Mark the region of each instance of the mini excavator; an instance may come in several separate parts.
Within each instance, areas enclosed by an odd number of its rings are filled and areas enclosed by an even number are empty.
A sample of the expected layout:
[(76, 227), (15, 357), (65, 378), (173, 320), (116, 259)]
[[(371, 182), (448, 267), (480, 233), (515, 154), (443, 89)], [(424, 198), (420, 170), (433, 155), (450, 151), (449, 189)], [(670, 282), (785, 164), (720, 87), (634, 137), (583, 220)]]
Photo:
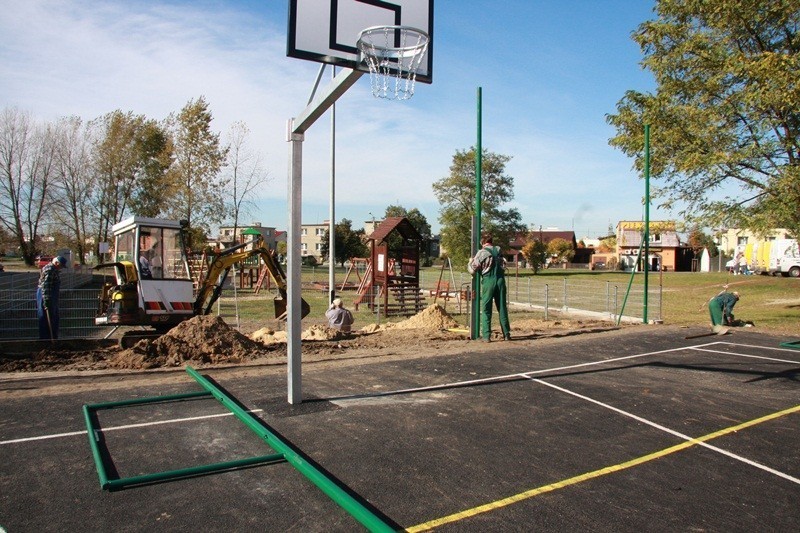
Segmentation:
[[(149, 328), (126, 332), (120, 340), (120, 346), (126, 349), (142, 338), (159, 336), (178, 324), (195, 316), (208, 314), (220, 296), (229, 272), (234, 265), (255, 258), (261, 261), (276, 285), (278, 294), (274, 299), (274, 317), (285, 321), (287, 314), (286, 276), (270, 250), (265, 247), (261, 237), (207, 256), (207, 270), (194, 281), (184, 241), (186, 222), (139, 217), (131, 217), (111, 227), (115, 240), (114, 261), (97, 265), (95, 269), (114, 269), (115, 281), (104, 283), (94, 324), (102, 326), (137, 326)], [(310, 307), (305, 300), (301, 300), (301, 318), (309, 315)]]

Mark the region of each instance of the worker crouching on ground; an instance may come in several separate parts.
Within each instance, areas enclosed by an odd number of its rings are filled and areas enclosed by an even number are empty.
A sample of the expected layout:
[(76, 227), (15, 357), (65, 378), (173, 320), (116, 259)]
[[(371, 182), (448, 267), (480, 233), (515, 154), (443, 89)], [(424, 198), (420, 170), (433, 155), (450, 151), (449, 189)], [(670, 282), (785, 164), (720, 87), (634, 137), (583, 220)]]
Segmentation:
[(739, 299), (739, 292), (724, 292), (711, 299), (708, 305), (713, 329), (722, 327), (731, 326), (735, 324), (734, 320), (733, 309)]
[(505, 280), (505, 260), (499, 247), (493, 246), (493, 237), (489, 234), (483, 234), (482, 239), (482, 247), (471, 260), (468, 264), (468, 270), (471, 275), (480, 274), (481, 294), (480, 298), (481, 314), (481, 331), (482, 341), (490, 342), (491, 331), (492, 301), (496, 305), (503, 337), (506, 340), (510, 340), (510, 327), (507, 306), (507, 292)]
[(54, 340), (58, 338), (59, 324), (59, 308), (58, 303), (60, 287), (60, 270), (68, 263), (62, 255), (54, 258), (52, 262), (44, 266), (41, 271), (36, 294), (37, 306), (37, 313), (39, 324), (39, 338)]
[(335, 298), (326, 312), (326, 316), (328, 319), (329, 327), (343, 332), (344, 333), (349, 333), (354, 320), (352, 313), (344, 307), (341, 299)]

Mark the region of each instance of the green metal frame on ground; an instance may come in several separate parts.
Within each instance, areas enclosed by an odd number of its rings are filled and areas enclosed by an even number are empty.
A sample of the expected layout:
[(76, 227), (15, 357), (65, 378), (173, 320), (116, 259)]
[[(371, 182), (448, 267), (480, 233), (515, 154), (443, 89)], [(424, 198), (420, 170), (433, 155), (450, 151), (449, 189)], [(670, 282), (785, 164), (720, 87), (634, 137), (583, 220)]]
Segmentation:
[[(311, 481), (335, 502), (368, 529), (372, 531), (395, 531), (392, 527), (325, 474), (267, 428), (265, 424), (191, 367), (187, 365), (186, 370), (205, 390), (196, 392), (95, 404), (84, 405), (83, 409), (90, 445), (100, 480), (101, 488), (105, 490), (120, 489), (129, 486), (162, 481), (261, 464), (288, 462)], [(213, 396), (262, 439), (277, 453), (258, 457), (186, 468), (164, 472), (140, 475), (126, 478), (109, 479), (103, 452), (102, 430), (95, 426), (95, 411), (128, 406), (190, 399), (206, 396)]]
[(782, 347), (800, 350), (800, 340), (796, 340), (798, 341), (784, 342), (779, 345)]

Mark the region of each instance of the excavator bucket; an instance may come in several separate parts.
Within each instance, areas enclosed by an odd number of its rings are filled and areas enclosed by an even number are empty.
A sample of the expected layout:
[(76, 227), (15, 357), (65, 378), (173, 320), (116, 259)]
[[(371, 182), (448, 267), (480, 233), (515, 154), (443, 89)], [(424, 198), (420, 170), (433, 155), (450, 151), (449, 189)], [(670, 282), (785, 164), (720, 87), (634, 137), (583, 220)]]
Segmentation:
[[(275, 317), (280, 320), (287, 320), (287, 299), (281, 295), (275, 297), (274, 301), (275, 313)], [(301, 298), (301, 318), (306, 317), (310, 312), (310, 306), (305, 300)]]

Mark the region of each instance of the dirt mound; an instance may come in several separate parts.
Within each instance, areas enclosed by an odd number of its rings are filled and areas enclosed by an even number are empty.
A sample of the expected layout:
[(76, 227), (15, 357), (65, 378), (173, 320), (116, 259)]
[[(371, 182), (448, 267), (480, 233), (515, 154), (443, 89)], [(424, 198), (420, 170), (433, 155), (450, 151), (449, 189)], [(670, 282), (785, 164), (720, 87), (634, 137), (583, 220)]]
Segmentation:
[(408, 319), (394, 325), (394, 329), (446, 329), (459, 327), (458, 322), (451, 317), (439, 304), (434, 303), (422, 311)]
[[(301, 339), (304, 341), (327, 341), (341, 339), (347, 335), (340, 331), (323, 325), (312, 325), (311, 327), (301, 332)], [(267, 345), (287, 342), (287, 331), (276, 331), (270, 328), (261, 328), (250, 335), (250, 339), (256, 342)]]
[(162, 336), (152, 340), (147, 339), (139, 341), (135, 346), (118, 354), (111, 363), (116, 368), (147, 368), (179, 366), (187, 362), (210, 364), (239, 363), (263, 354), (263, 346), (228, 326), (221, 317), (204, 315), (195, 317), (180, 324)]

